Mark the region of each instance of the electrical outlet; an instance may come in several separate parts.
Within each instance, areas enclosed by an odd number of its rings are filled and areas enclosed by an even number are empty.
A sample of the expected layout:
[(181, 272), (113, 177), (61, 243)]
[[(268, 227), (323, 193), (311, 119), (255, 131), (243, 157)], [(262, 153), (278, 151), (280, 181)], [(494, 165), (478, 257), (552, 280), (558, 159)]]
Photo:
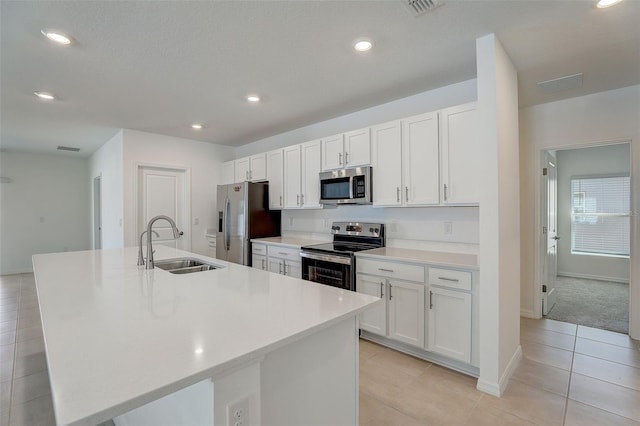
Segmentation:
[(448, 221), (445, 221), (444, 224), (444, 234), (452, 234), (452, 222)]
[(249, 397), (244, 397), (232, 403), (227, 405), (227, 426), (250, 426), (250, 420)]

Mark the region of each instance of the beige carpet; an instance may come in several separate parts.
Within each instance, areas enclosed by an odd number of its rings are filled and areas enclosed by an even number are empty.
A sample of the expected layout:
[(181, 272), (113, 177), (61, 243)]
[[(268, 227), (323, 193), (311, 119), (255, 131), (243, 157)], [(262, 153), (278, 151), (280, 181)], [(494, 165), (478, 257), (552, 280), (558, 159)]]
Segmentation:
[(555, 305), (545, 318), (561, 321), (628, 334), (629, 312), (629, 292), (627, 283), (622, 283), (566, 277), (559, 276), (556, 281), (557, 301)]

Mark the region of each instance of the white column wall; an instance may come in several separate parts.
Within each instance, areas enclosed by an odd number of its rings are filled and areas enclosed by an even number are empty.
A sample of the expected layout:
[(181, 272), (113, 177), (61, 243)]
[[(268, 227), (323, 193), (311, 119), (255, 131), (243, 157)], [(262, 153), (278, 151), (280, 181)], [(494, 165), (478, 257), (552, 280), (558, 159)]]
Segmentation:
[(519, 207), (518, 132), (517, 74), (513, 64), (494, 34), (490, 34), (478, 39), (476, 43), (478, 82), (479, 139), (483, 146), (483, 156), (481, 160), (483, 171), (480, 198), (480, 251), (479, 255), (480, 277), (480, 304), (479, 308), (480, 326), (480, 375), (477, 389), (499, 396), (505, 391), (509, 378), (521, 356), (519, 329), (520, 229)]
[(640, 105), (640, 85), (628, 87), (520, 109), (520, 126), (521, 204), (522, 260), (521, 281), (521, 314), (527, 316), (540, 317), (539, 271), (540, 260), (539, 251), (540, 244), (537, 231), (540, 227), (540, 213), (536, 208), (536, 201), (540, 196), (540, 153), (546, 149), (571, 148), (607, 143), (631, 141), (632, 199), (632, 211), (636, 213), (631, 219), (630, 300), (630, 336), (640, 339), (640, 226), (638, 222), (640, 211), (640, 197), (637, 190), (640, 186)]
[[(124, 248), (123, 214), (123, 131), (119, 130), (116, 134), (94, 153), (89, 159), (89, 174), (88, 178), (91, 195), (89, 200), (91, 229), (93, 229), (93, 178), (101, 176), (102, 204), (102, 248)], [(91, 231), (92, 248), (94, 237)]]

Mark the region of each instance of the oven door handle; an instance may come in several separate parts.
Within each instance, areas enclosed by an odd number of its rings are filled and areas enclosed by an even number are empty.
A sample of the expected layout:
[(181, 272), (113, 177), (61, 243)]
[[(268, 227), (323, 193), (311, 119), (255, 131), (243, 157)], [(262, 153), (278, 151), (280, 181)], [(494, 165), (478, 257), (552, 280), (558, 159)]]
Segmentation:
[(326, 255), (321, 254), (302, 251), (300, 254), (301, 257), (310, 259), (341, 264), (347, 265), (351, 265), (351, 257), (336, 256)]

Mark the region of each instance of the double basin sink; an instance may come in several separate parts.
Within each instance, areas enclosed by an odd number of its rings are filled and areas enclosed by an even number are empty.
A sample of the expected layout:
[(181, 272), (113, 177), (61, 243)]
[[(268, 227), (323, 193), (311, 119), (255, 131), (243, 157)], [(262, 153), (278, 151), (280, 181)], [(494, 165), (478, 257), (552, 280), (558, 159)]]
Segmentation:
[(206, 271), (223, 268), (221, 266), (206, 262), (202, 260), (194, 258), (176, 258), (172, 259), (160, 260), (154, 262), (154, 266), (174, 274), (185, 274)]

